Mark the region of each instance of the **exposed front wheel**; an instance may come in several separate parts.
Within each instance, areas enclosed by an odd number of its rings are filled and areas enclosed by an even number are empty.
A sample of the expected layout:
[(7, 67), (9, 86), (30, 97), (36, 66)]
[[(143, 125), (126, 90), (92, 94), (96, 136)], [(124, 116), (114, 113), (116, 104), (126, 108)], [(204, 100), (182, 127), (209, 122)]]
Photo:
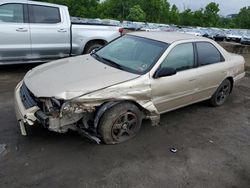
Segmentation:
[(101, 136), (104, 143), (109, 144), (116, 144), (124, 142), (134, 137), (141, 127), (142, 117), (141, 111), (139, 110), (137, 106), (131, 103), (124, 102), (116, 105), (110, 109), (106, 111), (100, 120), (99, 126), (98, 129), (99, 133)]
[(218, 88), (210, 100), (210, 104), (213, 106), (220, 106), (225, 103), (226, 100), (230, 94), (231, 89), (232, 85), (230, 81), (227, 79), (222, 82), (222, 83)]

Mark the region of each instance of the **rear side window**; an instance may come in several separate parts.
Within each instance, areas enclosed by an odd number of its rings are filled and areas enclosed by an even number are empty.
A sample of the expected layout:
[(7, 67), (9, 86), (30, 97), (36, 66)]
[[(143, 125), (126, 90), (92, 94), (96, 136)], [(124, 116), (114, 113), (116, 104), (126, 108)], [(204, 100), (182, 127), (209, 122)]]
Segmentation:
[(0, 6), (0, 22), (18, 23), (24, 23), (24, 14), (23, 5), (21, 4), (5, 4)]
[(212, 44), (208, 42), (199, 42), (197, 43), (196, 43), (198, 55), (198, 61), (200, 66), (202, 66), (217, 63), (224, 61), (224, 59), (223, 57), (217, 48)]
[(30, 23), (34, 23), (49, 24), (53, 24), (61, 22), (61, 20), (59, 8), (55, 7), (44, 6), (36, 5), (29, 5), (29, 13)]

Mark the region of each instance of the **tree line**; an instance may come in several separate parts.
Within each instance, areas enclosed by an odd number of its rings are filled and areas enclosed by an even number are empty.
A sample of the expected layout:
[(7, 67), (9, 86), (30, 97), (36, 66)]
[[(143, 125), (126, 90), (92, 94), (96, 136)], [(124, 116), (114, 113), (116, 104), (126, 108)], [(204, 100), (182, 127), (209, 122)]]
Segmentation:
[(98, 0), (42, 0), (42, 1), (54, 3), (61, 4), (68, 6), (71, 16), (89, 18), (101, 18), (116, 19), (121, 21), (126, 20), (144, 22), (162, 23), (171, 24), (190, 26), (213, 27), (235, 28), (239, 28), (250, 29), (250, 7), (243, 7), (237, 15), (233, 18), (226, 18), (219, 16), (220, 9), (219, 4), (212, 2), (208, 4), (203, 8), (198, 10), (193, 11), (190, 9), (186, 9), (182, 12), (178, 9), (176, 5), (172, 5), (166, 0), (106, 0), (102, 1)]

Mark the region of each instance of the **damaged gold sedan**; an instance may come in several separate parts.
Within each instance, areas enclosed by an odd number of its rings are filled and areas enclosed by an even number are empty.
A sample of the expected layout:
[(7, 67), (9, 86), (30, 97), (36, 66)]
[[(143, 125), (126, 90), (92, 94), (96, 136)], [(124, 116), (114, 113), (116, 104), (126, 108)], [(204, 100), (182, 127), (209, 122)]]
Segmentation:
[(123, 142), (135, 136), (139, 130), (143, 119), (150, 119), (153, 125), (157, 125), (160, 120), (160, 114), (201, 101), (208, 100), (214, 106), (220, 106), (225, 102), (232, 90), (235, 83), (245, 76), (244, 67), (245, 62), (243, 57), (229, 53), (212, 40), (185, 34), (154, 32), (135, 32), (121, 37), (102, 48), (87, 55), (64, 59), (41, 65), (29, 71), (21, 82), (17, 86), (15, 91), (16, 115), (23, 135), (27, 135), (26, 127), (40, 123), (46, 128), (54, 132), (64, 133), (70, 130), (75, 130), (98, 143), (102, 141), (107, 144), (114, 144)]

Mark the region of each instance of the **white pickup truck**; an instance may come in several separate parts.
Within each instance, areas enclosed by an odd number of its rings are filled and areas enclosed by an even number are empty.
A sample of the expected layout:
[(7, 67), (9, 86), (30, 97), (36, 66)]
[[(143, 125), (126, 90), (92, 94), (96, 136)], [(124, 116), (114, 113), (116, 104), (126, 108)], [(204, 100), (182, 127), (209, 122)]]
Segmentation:
[(114, 26), (73, 23), (71, 22), (68, 7), (59, 5), (25, 0), (0, 0), (0, 65), (7, 64), (32, 63), (37, 62), (45, 62), (56, 59), (90, 53), (93, 49), (98, 48), (120, 36), (122, 32), (122, 28)]

